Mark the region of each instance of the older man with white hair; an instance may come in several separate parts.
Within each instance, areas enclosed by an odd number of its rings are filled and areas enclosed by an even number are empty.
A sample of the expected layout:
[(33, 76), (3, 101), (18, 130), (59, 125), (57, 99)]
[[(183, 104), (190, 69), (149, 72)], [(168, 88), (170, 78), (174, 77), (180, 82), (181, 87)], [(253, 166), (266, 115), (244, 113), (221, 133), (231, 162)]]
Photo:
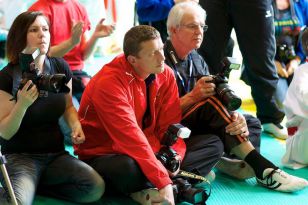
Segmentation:
[[(203, 59), (196, 51), (200, 46), (202, 42), (204, 33), (207, 29), (207, 25), (204, 24), (206, 16), (205, 12), (198, 4), (191, 2), (185, 2), (175, 5), (170, 11), (167, 22), (167, 28), (171, 39), (165, 43), (164, 50), (166, 59), (165, 62), (173, 69), (178, 85), (183, 118), (182, 123), (192, 130), (192, 135), (189, 140), (193, 140), (195, 136), (204, 135), (202, 137), (219, 138), (225, 147), (225, 152), (228, 154), (232, 153), (250, 165), (254, 172), (258, 183), (270, 189), (285, 192), (292, 192), (302, 189), (308, 185), (307, 180), (290, 175), (281, 170), (263, 156), (257, 151), (248, 139), (254, 135), (258, 137), (261, 131), (260, 122), (255, 118), (249, 115), (244, 116), (236, 112), (232, 112), (228, 111), (218, 98), (216, 94), (216, 86), (212, 78), (209, 74), (207, 65)], [(195, 146), (188, 142), (187, 149), (188, 151), (190, 146)], [(204, 76), (197, 80), (195, 76)], [(210, 161), (212, 156), (208, 155)], [(200, 173), (205, 175), (206, 173)]]

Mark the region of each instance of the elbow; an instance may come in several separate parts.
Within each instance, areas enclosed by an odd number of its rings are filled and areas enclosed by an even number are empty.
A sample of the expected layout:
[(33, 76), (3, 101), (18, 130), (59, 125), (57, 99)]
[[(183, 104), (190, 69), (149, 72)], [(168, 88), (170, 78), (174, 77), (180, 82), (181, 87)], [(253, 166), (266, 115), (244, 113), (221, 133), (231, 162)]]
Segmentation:
[(7, 141), (11, 139), (14, 134), (2, 132), (0, 132), (0, 137), (5, 140)]
[(9, 140), (17, 133), (18, 129), (15, 130), (14, 128), (6, 128), (2, 126), (0, 126), (0, 137), (5, 140)]
[(81, 58), (84, 62), (89, 56), (89, 55), (87, 51), (86, 52), (86, 48), (83, 48), (80, 55), (81, 55)]

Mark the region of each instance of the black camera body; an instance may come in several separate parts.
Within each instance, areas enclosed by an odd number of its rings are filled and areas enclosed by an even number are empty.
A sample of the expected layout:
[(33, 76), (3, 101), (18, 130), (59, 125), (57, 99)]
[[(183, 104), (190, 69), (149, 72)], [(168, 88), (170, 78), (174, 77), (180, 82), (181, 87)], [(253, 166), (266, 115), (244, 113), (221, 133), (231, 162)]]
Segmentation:
[[(172, 172), (177, 171), (180, 165), (180, 161), (176, 158), (177, 154), (175, 150), (173, 150), (171, 146), (176, 142), (179, 137), (184, 138), (188, 138), (191, 132), (189, 129), (180, 124), (171, 124), (168, 128), (161, 143), (162, 143), (162, 147), (156, 155), (157, 159), (165, 166), (165, 168)], [(193, 188), (189, 181), (180, 176), (176, 178), (172, 179), (173, 183), (173, 189), (174, 197), (176, 202), (185, 201), (194, 204), (204, 204), (208, 197), (205, 189), (199, 188)]]
[[(18, 89), (22, 89), (26, 83), (30, 80), (36, 85), (40, 93), (45, 92), (49, 93), (48, 92), (58, 93), (60, 92), (67, 93), (71, 90), (65, 85), (66, 79), (66, 78), (65, 74), (39, 74), (38, 70), (35, 66), (34, 60), (38, 57), (40, 53), (39, 49), (36, 49), (32, 54), (28, 54), (20, 53), (19, 58), (20, 65), (22, 72), (22, 78), (20, 83)], [(42, 95), (45, 96), (47, 95)]]
[(291, 60), (295, 59), (296, 58), (296, 54), (294, 44), (294, 39), (289, 35), (283, 35), (279, 37), (276, 42), (277, 45), (276, 50), (275, 60), (276, 60), (285, 65)]
[[(36, 71), (32, 71), (30, 72), (23, 72), (22, 75), (22, 79), (21, 81), (18, 89), (22, 89), (27, 82), (27, 81), (31, 80), (37, 87), (38, 90), (41, 91), (46, 91), (56, 93), (60, 93), (58, 92), (63, 91), (63, 88), (67, 88), (63, 86), (65, 86), (66, 77), (65, 74), (55, 74), (51, 75), (47, 74), (37, 74), (37, 72)], [(69, 88), (67, 86), (68, 91), (65, 92), (69, 92)]]
[(275, 59), (280, 62), (286, 64), (291, 60), (295, 59), (296, 57), (296, 53), (293, 45), (281, 44), (282, 45), (277, 45), (277, 47)]
[(237, 109), (241, 106), (242, 102), (241, 98), (236, 95), (235, 94), (228, 84), (228, 78), (231, 71), (231, 70), (240, 68), (240, 64), (236, 62), (236, 58), (227, 57), (223, 59), (222, 64), (222, 72), (217, 74), (218, 75), (212, 75), (210, 76), (214, 79), (212, 81), (208, 81), (214, 83), (216, 86), (216, 93), (221, 102), (225, 105), (228, 110), (233, 111)]
[(191, 131), (187, 128), (180, 124), (173, 124), (168, 127), (168, 128), (161, 142), (162, 146), (158, 153), (156, 153), (156, 157), (165, 167), (167, 169), (172, 172), (174, 172), (178, 169), (180, 165), (180, 161), (176, 158), (177, 154), (175, 150), (173, 150), (171, 146), (176, 142), (179, 137), (184, 138), (188, 138), (190, 134)]
[(204, 205), (209, 196), (206, 192), (206, 190), (201, 188), (196, 188), (192, 187), (191, 183), (189, 183), (189, 181), (183, 178), (175, 178), (173, 181), (173, 192), (175, 200), (175, 201), (179, 202), (184, 201), (188, 202), (192, 204), (202, 204)]
[(157, 154), (156, 152), (156, 158), (163, 164), (165, 168), (172, 172), (174, 172), (178, 169), (180, 165), (180, 161), (176, 158), (177, 154), (175, 150), (174, 150), (170, 147), (164, 146), (163, 145)]

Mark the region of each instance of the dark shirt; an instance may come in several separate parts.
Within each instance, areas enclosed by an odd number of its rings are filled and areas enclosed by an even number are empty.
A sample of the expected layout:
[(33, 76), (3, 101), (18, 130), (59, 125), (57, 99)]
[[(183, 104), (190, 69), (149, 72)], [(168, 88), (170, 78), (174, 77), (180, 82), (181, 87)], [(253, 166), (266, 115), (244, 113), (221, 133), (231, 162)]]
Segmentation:
[(171, 67), (174, 72), (176, 79), (179, 92), (179, 96), (181, 97), (183, 96), (192, 90), (195, 85), (197, 81), (197, 77), (204, 75), (209, 75), (208, 67), (203, 58), (198, 54), (196, 50), (193, 50), (188, 56), (185, 60), (181, 60), (177, 55), (171, 43), (171, 41), (167, 40), (164, 46), (165, 62), (167, 65)]
[[(0, 137), (1, 148), (3, 153), (51, 153), (64, 150), (63, 136), (58, 124), (58, 120), (64, 112), (66, 106), (64, 93), (59, 93), (57, 94), (49, 92), (47, 97), (39, 97), (27, 110), (22, 120), (20, 127), (15, 135), (10, 140), (6, 140)], [(44, 70), (44, 74), (51, 74), (62, 73), (66, 75), (66, 84), (70, 80), (72, 75), (68, 65), (62, 58), (48, 58), (45, 61)], [(14, 69), (20, 69), (19, 65), (8, 64), (4, 69), (0, 71), (0, 89), (12, 95), (14, 82), (12, 78), (17, 78), (16, 71), (14, 74)]]

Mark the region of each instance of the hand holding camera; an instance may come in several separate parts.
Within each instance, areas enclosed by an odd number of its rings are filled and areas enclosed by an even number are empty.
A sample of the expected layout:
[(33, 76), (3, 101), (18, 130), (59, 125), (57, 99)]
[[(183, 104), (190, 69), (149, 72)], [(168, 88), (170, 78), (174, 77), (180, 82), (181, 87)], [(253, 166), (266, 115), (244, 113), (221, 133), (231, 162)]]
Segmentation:
[(215, 88), (216, 90), (216, 86), (213, 82), (212, 84), (213, 78), (210, 76), (202, 76), (197, 82), (195, 86), (189, 94), (194, 98), (195, 102), (198, 102), (203, 100), (207, 98), (215, 95), (216, 93)]
[[(66, 78), (65, 74), (45, 74), (39, 73), (39, 71), (35, 64), (36, 57), (37, 58), (40, 54), (40, 50), (38, 48), (31, 54), (26, 54), (30, 51), (23, 51), (23, 52), (19, 54), (19, 62), (21, 69), (22, 73), (22, 77), (17, 90), (16, 89), (16, 93), (13, 93), (14, 97), (10, 100), (17, 100), (17, 94), (18, 90), (23, 90), (23, 89), (27, 84), (30, 81), (34, 84), (37, 89), (39, 93), (39, 97), (46, 97), (48, 96), (48, 92), (59, 93), (67, 93), (71, 90), (66, 86), (65, 81), (66, 83)], [(27, 87), (26, 91), (31, 90), (31, 87)]]
[(283, 64), (280, 62), (276, 60), (275, 59), (275, 64), (277, 71), (278, 75), (283, 78), (288, 78), (288, 76), (289, 76), (284, 64)]
[(204, 75), (194, 76), (194, 78), (197, 78), (198, 82), (205, 77), (211, 77), (212, 80), (207, 81), (207, 83), (210, 83), (215, 84), (215, 93), (220, 100), (225, 106), (228, 110), (233, 111), (237, 109), (241, 106), (242, 101), (241, 100), (234, 92), (230, 87), (228, 84), (228, 78), (230, 73), (233, 69), (237, 70), (240, 68), (240, 64), (237, 62), (235, 58), (227, 57), (221, 62), (222, 66), (222, 72), (217, 74), (218, 75)]
[(31, 105), (32, 105), (34, 101), (38, 98), (39, 94), (39, 93), (36, 86), (33, 84), (31, 80), (28, 80), (25, 85), (22, 89), (18, 91), (17, 95), (18, 103), (19, 101), (22, 106), (22, 107), (27, 108)]

